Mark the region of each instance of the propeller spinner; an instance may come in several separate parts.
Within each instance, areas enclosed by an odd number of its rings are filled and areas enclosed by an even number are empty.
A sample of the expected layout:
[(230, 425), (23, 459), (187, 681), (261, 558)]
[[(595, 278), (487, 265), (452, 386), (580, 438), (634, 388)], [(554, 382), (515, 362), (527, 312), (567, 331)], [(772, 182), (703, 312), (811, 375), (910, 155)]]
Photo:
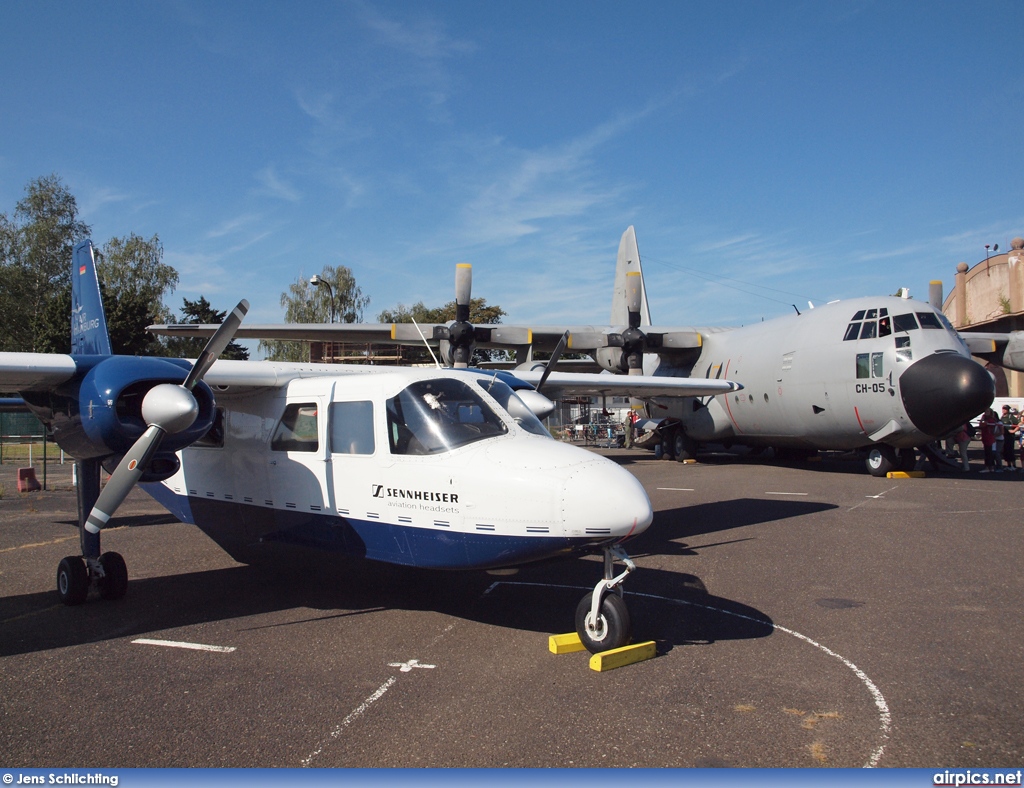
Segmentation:
[(142, 413), (148, 427), (121, 460), (97, 499), (84, 528), (95, 535), (107, 525), (110, 519), (147, 468), (166, 434), (180, 432), (192, 426), (200, 409), (192, 391), (231, 341), (249, 308), (248, 301), (242, 300), (224, 321), (196, 360), (182, 385), (162, 384), (155, 386), (146, 394), (142, 404)]

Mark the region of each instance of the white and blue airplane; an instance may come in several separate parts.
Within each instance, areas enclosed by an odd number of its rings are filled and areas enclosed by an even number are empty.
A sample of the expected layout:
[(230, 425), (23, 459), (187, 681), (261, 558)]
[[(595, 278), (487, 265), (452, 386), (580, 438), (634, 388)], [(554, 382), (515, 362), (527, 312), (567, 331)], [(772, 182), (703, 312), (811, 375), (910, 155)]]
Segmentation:
[[(128, 587), (128, 570), (120, 554), (100, 550), (100, 535), (136, 483), (183, 522), (196, 525), (238, 561), (246, 562), (277, 544), (299, 545), (382, 562), (440, 569), (494, 569), (583, 552), (604, 552), (604, 576), (576, 608), (576, 628), (587, 649), (598, 652), (626, 644), (632, 629), (622, 595), (622, 582), (635, 567), (621, 545), (650, 526), (653, 516), (648, 495), (633, 476), (606, 457), (553, 440), (534, 412), (553, 407), (549, 400), (509, 374), (459, 369), (423, 369), (215, 360), (236, 333), (249, 305), (243, 300), (216, 331), (197, 361), (112, 355), (100, 296), (92, 245), (86, 240), (73, 249), (71, 354), (0, 353), (0, 390), (15, 391), (77, 463), (81, 554), (63, 558), (57, 572), (58, 595), (66, 605), (83, 603), (94, 586), (105, 600), (123, 597)], [(681, 383), (692, 396), (709, 396), (739, 389), (727, 380)], [(112, 474), (101, 490), (101, 468)]]

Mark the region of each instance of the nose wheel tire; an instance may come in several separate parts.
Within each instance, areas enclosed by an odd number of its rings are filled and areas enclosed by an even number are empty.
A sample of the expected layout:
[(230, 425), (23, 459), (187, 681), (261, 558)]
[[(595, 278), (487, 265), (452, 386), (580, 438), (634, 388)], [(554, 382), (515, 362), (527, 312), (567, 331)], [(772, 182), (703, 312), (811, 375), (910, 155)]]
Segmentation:
[(586, 649), (592, 653), (597, 653), (621, 647), (630, 643), (632, 633), (630, 617), (625, 602), (617, 593), (608, 593), (603, 597), (597, 620), (593, 620), (591, 611), (592, 605), (592, 592), (585, 595), (580, 601), (576, 609), (575, 620), (577, 633)]
[(59, 565), (57, 575), (57, 588), (60, 599), (65, 605), (72, 606), (83, 603), (87, 597), (90, 582), (87, 568), (83, 559), (77, 555), (63, 558)]
[(895, 450), (890, 446), (883, 444), (878, 444), (869, 448), (866, 460), (866, 465), (869, 472), (872, 476), (879, 477), (884, 477), (890, 472), (897, 468), (897, 459)]

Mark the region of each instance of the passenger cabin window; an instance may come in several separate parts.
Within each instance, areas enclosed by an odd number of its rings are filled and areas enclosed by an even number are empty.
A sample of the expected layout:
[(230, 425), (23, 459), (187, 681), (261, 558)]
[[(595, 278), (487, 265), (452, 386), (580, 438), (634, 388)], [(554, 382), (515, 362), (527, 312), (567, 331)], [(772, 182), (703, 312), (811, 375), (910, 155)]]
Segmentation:
[(877, 309), (861, 310), (857, 311), (848, 325), (844, 337), (844, 341), (851, 341), (859, 339), (870, 339), (888, 336), (893, 332), (887, 308), (879, 308)]
[(319, 448), (318, 434), (317, 405), (313, 403), (293, 403), (287, 405), (284, 413), (276, 427), (271, 440), (271, 451), (292, 451), (315, 452)]
[(333, 402), (329, 407), (329, 431), (330, 451), (334, 454), (373, 455), (375, 448), (373, 421), (373, 404), (369, 401), (356, 401), (354, 402)]
[(390, 449), (393, 454), (423, 455), (441, 453), (470, 443), (508, 433), (508, 427), (477, 392), (461, 380), (451, 379), (437, 379), (414, 383), (386, 403)]

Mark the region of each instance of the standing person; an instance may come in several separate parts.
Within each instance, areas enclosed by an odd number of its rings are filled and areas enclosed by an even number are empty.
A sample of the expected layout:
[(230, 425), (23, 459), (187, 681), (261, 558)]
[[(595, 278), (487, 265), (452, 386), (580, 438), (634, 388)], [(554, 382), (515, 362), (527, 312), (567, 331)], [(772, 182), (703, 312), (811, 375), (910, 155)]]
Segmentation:
[(1001, 422), (1003, 426), (1003, 437), (1002, 458), (1009, 470), (1016, 471), (1015, 460), (1015, 442), (1016, 434), (1019, 428), (1020, 418), (1012, 412), (1009, 405), (1003, 405), (1002, 408)]
[(980, 429), (984, 452), (984, 462), (985, 466), (981, 473), (989, 473), (997, 470), (998, 455), (996, 453), (996, 436), (1002, 434), (1002, 425), (994, 410), (989, 407), (980, 419)]
[(970, 423), (965, 423), (956, 434), (954, 438), (959, 452), (963, 472), (968, 472), (970, 469), (968, 451), (970, 440)]

